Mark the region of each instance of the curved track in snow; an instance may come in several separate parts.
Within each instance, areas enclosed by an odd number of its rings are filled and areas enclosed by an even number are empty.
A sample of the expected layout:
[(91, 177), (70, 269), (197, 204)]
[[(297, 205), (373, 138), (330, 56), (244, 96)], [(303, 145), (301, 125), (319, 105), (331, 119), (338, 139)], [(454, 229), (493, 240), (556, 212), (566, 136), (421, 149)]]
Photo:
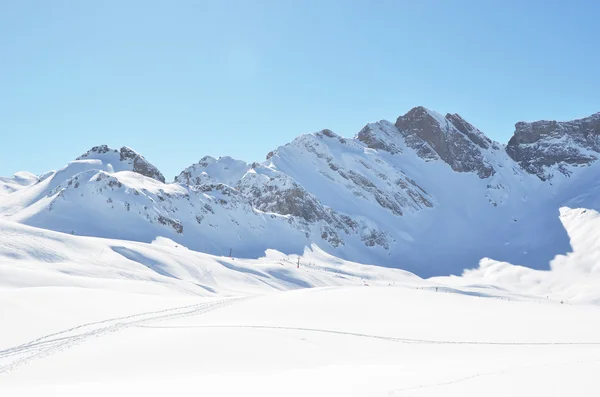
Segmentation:
[(13, 370), (19, 366), (33, 360), (43, 358), (72, 347), (92, 338), (119, 331), (129, 327), (139, 325), (147, 322), (167, 320), (203, 314), (231, 304), (245, 298), (231, 298), (174, 308), (140, 313), (83, 324), (58, 332), (42, 336), (26, 343), (9, 348), (0, 351), (0, 375)]
[(518, 342), (486, 341), (461, 341), (439, 340), (404, 338), (383, 336), (368, 334), (333, 330), (312, 328), (274, 326), (252, 325), (181, 325), (164, 326), (143, 325), (138, 326), (148, 328), (166, 328), (170, 329), (185, 328), (237, 328), (258, 329), (283, 330), (324, 333), (362, 337), (404, 343), (427, 344), (444, 344), (467, 345), (497, 345), (520, 346), (528, 346), (569, 345), (581, 345), (600, 346), (600, 342)]

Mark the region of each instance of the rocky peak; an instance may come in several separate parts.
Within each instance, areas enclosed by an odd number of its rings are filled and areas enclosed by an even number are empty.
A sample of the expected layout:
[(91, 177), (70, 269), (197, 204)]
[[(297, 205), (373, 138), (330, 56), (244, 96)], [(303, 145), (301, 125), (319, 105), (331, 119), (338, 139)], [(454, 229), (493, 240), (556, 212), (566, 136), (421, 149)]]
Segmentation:
[(234, 159), (228, 156), (216, 158), (209, 156), (204, 156), (199, 162), (188, 167), (182, 171), (179, 175), (175, 177), (175, 182), (190, 185), (201, 185), (207, 183), (220, 183), (231, 186), (235, 186), (238, 182), (250, 168), (250, 165), (243, 161)]
[(448, 113), (445, 117), (455, 128), (466, 136), (474, 143), (484, 149), (488, 149), (493, 142), (479, 130), (469, 123), (463, 119), (460, 115), (456, 114), (452, 114)]
[(506, 148), (507, 153), (524, 169), (531, 174), (536, 174), (540, 179), (545, 180), (552, 178), (553, 173), (551, 168), (555, 168), (560, 172), (566, 175), (571, 174), (570, 167), (575, 166), (588, 165), (597, 159), (600, 152), (600, 112), (586, 118), (564, 122), (553, 121), (519, 122), (515, 124), (515, 131)]
[(394, 125), (384, 120), (376, 123), (371, 123), (362, 128), (356, 136), (355, 139), (361, 142), (371, 149), (382, 150), (394, 154), (401, 153), (402, 149), (395, 141), (400, 135), (400, 133)]
[(328, 138), (337, 139), (340, 143), (344, 144), (346, 143), (346, 139), (328, 129), (324, 129), (314, 134), (318, 137), (321, 138), (327, 137)]
[(165, 183), (165, 178), (161, 172), (153, 165), (147, 161), (144, 157), (136, 152), (130, 148), (126, 147), (122, 147), (120, 150), (120, 160), (123, 162), (127, 162), (133, 165), (133, 171), (146, 176), (160, 181)]
[(98, 146), (93, 147), (90, 150), (80, 157), (88, 157), (92, 154), (105, 154), (111, 151), (115, 153), (119, 152), (115, 149), (111, 149), (106, 145), (100, 145)]
[(239, 182), (237, 187), (252, 203), (255, 208), (265, 212), (272, 212), (284, 215), (291, 215), (299, 217), (309, 222), (313, 222), (319, 220), (321, 207), (316, 198), (311, 195), (301, 186), (288, 176), (280, 172), (258, 165)]
[(106, 144), (94, 147), (75, 160), (82, 160), (89, 159), (100, 160), (106, 164), (111, 164), (116, 171), (129, 170), (154, 179), (164, 183), (165, 179), (163, 175), (154, 165), (149, 162), (141, 155), (132, 149), (125, 146), (118, 150), (109, 148)]
[(206, 172), (199, 164), (193, 164), (182, 171), (179, 175), (175, 177), (174, 181), (177, 183), (194, 186), (213, 183), (212, 179)]
[(487, 137), (457, 114), (448, 114), (444, 116), (420, 106), (412, 109), (407, 113), (397, 119), (395, 125), (404, 137), (407, 145), (415, 150), (419, 156), (427, 161), (440, 159), (447, 163), (454, 170), (458, 172), (476, 172), (481, 179), (486, 178), (494, 174), (495, 170), (486, 160), (482, 152), (488, 149), (492, 143)]

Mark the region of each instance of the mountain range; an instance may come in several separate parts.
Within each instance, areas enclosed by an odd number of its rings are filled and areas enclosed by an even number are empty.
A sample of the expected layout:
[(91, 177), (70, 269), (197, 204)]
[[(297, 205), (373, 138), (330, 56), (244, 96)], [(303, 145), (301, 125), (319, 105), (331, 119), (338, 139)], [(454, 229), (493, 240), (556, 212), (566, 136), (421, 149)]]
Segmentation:
[(356, 262), (405, 269), (424, 277), (462, 273), (464, 269), (475, 268), (484, 257), (537, 269), (547, 269), (554, 256), (572, 252), (571, 241), (558, 217), (561, 206), (599, 209), (600, 112), (582, 119), (564, 122), (551, 121), (519, 122), (508, 144), (497, 143), (457, 114), (442, 114), (417, 106), (392, 123), (384, 120), (366, 125), (352, 138), (345, 138), (327, 129), (303, 135), (268, 153), (264, 162), (249, 163), (227, 157), (215, 158), (207, 156), (183, 170), (169, 183), (160, 171), (143, 156), (127, 146), (115, 150), (104, 145), (93, 147), (61, 169), (38, 176), (22, 171), (9, 178), (0, 178), (0, 212), (6, 220), (71, 234), (148, 242), (164, 236), (193, 250), (220, 255), (258, 259), (270, 248), (289, 254), (301, 254), (306, 247), (316, 246), (329, 254)]

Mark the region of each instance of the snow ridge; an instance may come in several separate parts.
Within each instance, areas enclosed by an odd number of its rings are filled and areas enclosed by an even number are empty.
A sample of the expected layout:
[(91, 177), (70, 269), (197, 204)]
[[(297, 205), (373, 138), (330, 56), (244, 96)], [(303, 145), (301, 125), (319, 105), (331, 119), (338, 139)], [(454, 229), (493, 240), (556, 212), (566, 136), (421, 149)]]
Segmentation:
[(406, 269), (423, 276), (455, 273), (477, 266), (481, 258), (487, 257), (544, 270), (555, 255), (571, 252), (570, 240), (558, 218), (558, 208), (576, 201), (588, 203), (591, 209), (599, 209), (600, 203), (594, 197), (600, 129), (600, 114), (569, 122), (517, 123), (515, 135), (506, 147), (492, 140), (457, 114), (441, 114), (418, 106), (391, 123), (384, 120), (364, 126), (354, 138), (345, 138), (327, 129), (303, 135), (269, 153), (265, 162), (251, 164), (228, 157), (206, 157), (182, 171), (171, 184), (166, 182), (162, 173), (141, 155), (128, 147), (112, 149), (104, 145), (96, 146), (61, 169), (38, 177), (25, 173), (0, 179), (0, 212), (5, 219), (66, 233), (147, 242), (163, 236), (198, 251), (224, 256), (232, 250), (241, 257), (258, 258), (269, 248), (296, 255), (313, 244), (330, 254), (348, 260)]

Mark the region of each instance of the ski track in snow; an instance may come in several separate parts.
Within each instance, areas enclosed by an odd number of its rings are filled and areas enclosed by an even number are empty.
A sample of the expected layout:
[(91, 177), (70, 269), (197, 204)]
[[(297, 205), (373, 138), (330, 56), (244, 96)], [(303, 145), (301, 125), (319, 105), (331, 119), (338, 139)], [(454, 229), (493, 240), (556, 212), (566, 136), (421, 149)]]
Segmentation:
[(315, 332), (362, 337), (404, 343), (427, 344), (443, 344), (466, 345), (490, 345), (513, 346), (537, 346), (560, 345), (581, 345), (600, 346), (600, 342), (510, 342), (488, 341), (460, 341), (438, 340), (391, 337), (360, 333), (324, 329), (295, 327), (273, 326), (251, 325), (176, 325), (169, 326), (143, 325), (136, 325), (137, 327), (148, 328), (164, 328), (168, 329), (187, 328), (236, 328), (259, 329), (286, 330), (294, 331)]
[(0, 376), (15, 369), (19, 366), (34, 360), (44, 358), (84, 342), (93, 337), (97, 337), (122, 330), (126, 328), (153, 321), (161, 321), (203, 314), (248, 298), (228, 298), (199, 304), (141, 313), (98, 321), (84, 324), (58, 332), (42, 336), (29, 342), (0, 351)]

